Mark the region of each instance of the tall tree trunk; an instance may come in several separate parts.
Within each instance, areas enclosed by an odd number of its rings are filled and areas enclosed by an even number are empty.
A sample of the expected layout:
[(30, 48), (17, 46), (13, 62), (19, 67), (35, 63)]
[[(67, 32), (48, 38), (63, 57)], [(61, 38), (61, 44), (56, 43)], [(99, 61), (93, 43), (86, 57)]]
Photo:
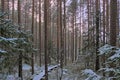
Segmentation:
[(4, 4), (4, 0), (1, 0), (1, 11), (4, 12), (4, 8), (5, 8)]
[[(35, 8), (34, 12), (35, 11), (34, 13), (35, 17), (34, 15), (35, 19), (34, 17), (34, 46), (37, 50), (38, 48), (38, 33), (39, 29), (38, 31), (38, 25), (37, 27), (38, 23), (36, 19), (35, 21), (36, 18), (37, 20), (37, 15), (36, 17), (38, 10), (37, 11), (38, 7), (38, 4), (36, 0), (34, 5), (35, 5), (34, 9)], [(37, 62), (38, 60), (38, 50), (35, 55), (34, 53), (34, 62)]]
[(57, 0), (57, 61), (59, 64), (60, 56), (60, 49), (59, 51), (60, 47), (60, 37), (59, 39), (60, 33), (60, 29), (59, 22), (60, 24), (59, 19), (59, 0)]
[[(47, 33), (48, 37), (48, 46), (51, 46), (50, 50), (49, 48), (48, 51), (48, 64), (52, 63), (51, 62), (51, 50), (52, 52), (51, 48), (54, 47), (52, 45), (53, 43), (51, 37), (51, 3), (50, 5), (51, 0), (49, 0), (47, 3), (47, 4), (49, 8), (47, 12), (47, 16), (48, 22), (47, 21), (48, 28), (47, 26), (48, 33), (47, 31), (48, 35)], [(50, 43), (50, 44), (49, 45), (49, 43)]]
[[(32, 25), (31, 29), (33, 37), (32, 40), (34, 44), (34, 5), (35, 1), (33, 0), (32, 1)], [(34, 73), (34, 54), (33, 52), (31, 56), (32, 58), (31, 62), (32, 70), (32, 76)]]
[[(7, 2), (7, 12), (10, 12), (9, 7), (9, 0)], [(9, 14), (7, 18), (9, 19)]]
[(99, 0), (96, 0), (96, 64), (95, 69), (96, 71), (99, 70), (99, 65), (100, 67), (99, 60), (99, 55), (98, 57), (99, 51), (98, 53), (99, 45), (99, 23), (100, 25), (99, 20), (100, 13), (99, 8)]
[(47, 47), (48, 49), (48, 45), (47, 38), (48, 40), (47, 34), (48, 30), (47, 32), (47, 22), (48, 24), (47, 12), (48, 8), (47, 10), (47, 4), (48, 0), (44, 0), (44, 26), (45, 30), (44, 28), (45, 39), (44, 37), (45, 41), (44, 43), (45, 53), (45, 57), (44, 55), (45, 63), (45, 80), (48, 80), (48, 60), (47, 62), (48, 58), (48, 55), (47, 50), (48, 52)]
[[(23, 80), (22, 73), (22, 53), (20, 51), (19, 56), (19, 69), (18, 67), (19, 71), (19, 72), (18, 76), (22, 79), (20, 80)], [(21, 2), (22, 1), (18, 0), (18, 21), (19, 29), (20, 31), (21, 23)]]
[[(117, 23), (117, 0), (111, 0), (110, 3), (110, 45), (115, 46), (116, 46), (116, 41), (117, 41), (116, 37), (117, 37), (116, 33)], [(114, 68), (116, 66), (115, 63), (111, 63), (110, 66), (112, 68)], [(110, 74), (110, 77), (113, 77), (114, 73), (112, 71)], [(110, 56), (114, 54), (113, 52)], [(112, 79), (115, 80), (117, 79)]]
[(105, 25), (106, 27), (105, 20), (105, 0), (103, 0), (103, 46), (105, 43)]
[(75, 16), (75, 60), (74, 58), (75, 62), (77, 58), (77, 48), (78, 50), (77, 45), (77, 36), (78, 34), (77, 33), (78, 29), (76, 24), (77, 18), (76, 20), (77, 16)]
[(71, 39), (72, 42), (71, 45), (72, 43), (71, 48), (72, 46), (71, 51), (71, 57), (73, 63), (74, 61), (74, 56), (75, 58), (74, 51), (74, 31), (75, 33), (74, 28), (74, 22), (75, 24), (74, 19), (75, 21), (74, 17), (74, 13), (72, 13), (72, 18), (71, 22), (72, 26), (72, 30), (71, 34), (72, 38)]
[(63, 50), (64, 47), (63, 34), (62, 19), (62, 0), (60, 0), (59, 3), (60, 9), (59, 7), (60, 11), (60, 65), (61, 71), (60, 80), (62, 80), (63, 70), (62, 71), (63, 67), (63, 63), (64, 57), (63, 59), (64, 55), (63, 57), (64, 49)]
[[(60, 24), (59, 15), (59, 0), (57, 0), (57, 62), (59, 65), (60, 61), (60, 27), (59, 22)], [(57, 72), (57, 80), (59, 80), (59, 74)], [(58, 71), (58, 70), (57, 69), (57, 71)]]
[[(90, 26), (89, 25), (90, 25), (89, 21), (90, 19), (89, 18), (90, 14), (90, 10), (89, 6), (90, 4), (90, 0), (87, 1), (88, 5), (87, 3), (87, 7), (88, 13), (87, 11), (88, 16), (88, 26), (87, 24), (88, 28), (88, 35), (87, 33), (88, 37), (88, 41), (87, 39), (88, 43), (88, 47), (87, 45), (88, 48), (87, 48), (89, 52), (90, 43), (90, 39), (89, 38), (90, 30), (89, 32)], [(89, 58), (86, 63), (86, 67), (89, 68)]]
[[(68, 37), (67, 41), (67, 45), (68, 51), (67, 50), (68, 54), (68, 59), (69, 61), (71, 57), (70, 54), (71, 50), (70, 52), (70, 39), (71, 41), (70, 36), (70, 31), (68, 29), (67, 33), (67, 37)], [(67, 26), (69, 27), (69, 23), (68, 24)], [(69, 18), (68, 21), (69, 22)]]
[(111, 15), (110, 20), (110, 43), (112, 46), (116, 46), (116, 36), (117, 38), (116, 34), (116, 30), (117, 24), (116, 26), (117, 22), (117, 0), (111, 0), (110, 5), (110, 17)]
[[(105, 31), (106, 27), (105, 18), (105, 2), (107, 1), (103, 0), (103, 45), (105, 45)], [(103, 69), (105, 67), (105, 63), (104, 65), (105, 61), (105, 55), (103, 55), (102, 59), (101, 57)], [(103, 76), (105, 76), (105, 73), (103, 71)]]
[[(109, 20), (110, 18), (109, 14), (110, 14), (109, 4), (109, 0), (106, 0), (106, 31), (108, 35), (110, 32), (110, 24)], [(110, 43), (109, 38), (110, 38), (109, 34), (106, 38), (106, 43)]]
[(39, 63), (41, 67), (41, 0), (39, 0)]
[[(4, 0), (1, 0), (1, 5), (0, 3), (1, 7), (1, 11), (3, 14), (4, 10)], [(1, 29), (0, 35), (3, 36), (3, 31)], [(4, 17), (3, 16), (3, 18), (4, 18)], [(2, 48), (2, 45), (1, 46)]]
[(80, 24), (80, 29), (79, 34), (80, 32), (79, 36), (80, 34), (79, 39), (79, 48), (80, 52), (79, 50), (80, 54), (82, 54), (82, 24), (81, 26), (82, 16), (81, 18), (82, 15), (81, 10), (82, 12), (81, 4), (80, 2), (80, 20), (79, 18), (80, 22), (79, 20)]
[(27, 30), (27, 20), (28, 14), (27, 16), (28, 11), (28, 7), (26, 6), (27, 4), (27, 0), (25, 0), (25, 7), (26, 5), (25, 10), (25, 20), (24, 25), (25, 23), (24, 27), (25, 25), (24, 30)]
[[(120, 1), (118, 0), (117, 3), (117, 29), (116, 27), (117, 32), (116, 30), (117, 35), (119, 35), (120, 28), (119, 27), (119, 21), (120, 17), (119, 19), (120, 15), (119, 17), (119, 11)], [(116, 42), (117, 45), (115, 46), (120, 47), (119, 40), (117, 38), (117, 44)]]
[(65, 66), (67, 63), (67, 57), (66, 44), (66, 1), (64, 0), (64, 53), (65, 57), (64, 55)]
[(12, 20), (14, 24), (14, 0), (12, 0)]
[(89, 27), (90, 23), (89, 22), (90, 11), (89, 4), (90, 6), (89, 2), (90, 3), (89, 1), (91, 0), (88, 0), (88, 6), (87, 4), (88, 14), (88, 51), (89, 49), (89, 42), (90, 44), (89, 40), (90, 42), (89, 35)]

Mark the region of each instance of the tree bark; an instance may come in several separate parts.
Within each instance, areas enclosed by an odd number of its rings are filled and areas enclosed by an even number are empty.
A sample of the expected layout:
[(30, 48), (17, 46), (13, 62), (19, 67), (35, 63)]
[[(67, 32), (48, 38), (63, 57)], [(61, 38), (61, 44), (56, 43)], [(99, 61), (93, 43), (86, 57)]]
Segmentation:
[(99, 51), (98, 53), (99, 45), (99, 23), (100, 25), (99, 20), (100, 13), (99, 8), (99, 0), (96, 0), (96, 64), (95, 69), (96, 71), (99, 70), (100, 65), (99, 62), (99, 55), (98, 57)]
[(39, 0), (39, 63), (41, 67), (41, 0)]
[(12, 20), (14, 24), (14, 0), (12, 0)]
[[(116, 31), (117, 25), (117, 0), (111, 0), (110, 3), (110, 45), (115, 46), (116, 46), (116, 44), (117, 38), (116, 40), (117, 36), (116, 33), (117, 35)], [(115, 63), (111, 63), (110, 66), (112, 68), (116, 67)], [(112, 71), (109, 76), (112, 77), (114, 76), (114, 74)], [(111, 55), (110, 56), (114, 54), (115, 53), (111, 53)], [(117, 79), (112, 79), (115, 80)]]
[[(32, 25), (31, 29), (33, 37), (32, 38), (33, 44), (34, 42), (34, 2), (35, 4), (34, 0), (32, 0)], [(32, 76), (34, 73), (34, 54), (33, 52), (31, 56), (32, 58), (31, 62), (32, 70)]]
[(47, 24), (48, 20), (47, 15), (47, 4), (48, 0), (44, 0), (44, 24), (45, 30), (44, 28), (45, 39), (44, 37), (45, 41), (44, 43), (45, 55), (44, 57), (45, 61), (45, 80), (48, 80), (48, 60), (47, 62), (48, 58), (48, 55), (47, 50), (48, 52), (47, 47), (48, 49), (48, 45), (47, 38), (48, 40), (47, 33)]
[(64, 57), (65, 65), (67, 65), (67, 57), (66, 44), (66, 1), (64, 0)]
[[(22, 71), (22, 53), (20, 51), (19, 56), (19, 60), (18, 58), (19, 62), (19, 67), (18, 68), (19, 72), (18, 76), (22, 79), (20, 80), (23, 80)], [(18, 0), (18, 22), (19, 28), (18, 28), (20, 31), (21, 23), (21, 4), (20, 0)]]
[(4, 0), (1, 0), (1, 11), (4, 12)]

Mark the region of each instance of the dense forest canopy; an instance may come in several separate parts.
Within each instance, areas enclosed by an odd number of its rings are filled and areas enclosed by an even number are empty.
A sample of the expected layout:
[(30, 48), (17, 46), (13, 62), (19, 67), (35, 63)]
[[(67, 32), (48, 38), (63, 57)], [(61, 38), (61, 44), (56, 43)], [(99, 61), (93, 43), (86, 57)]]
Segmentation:
[[(41, 80), (41, 78), (47, 80), (53, 80), (48, 73), (49, 71), (53, 75), (51, 71), (55, 68), (57, 76), (54, 80), (70, 80), (70, 75), (75, 75), (73, 80), (119, 80), (120, 76), (120, 66), (119, 62), (120, 58), (120, 29), (119, 19), (120, 19), (119, 15), (120, 11), (120, 0), (0, 0), (0, 65), (0, 80), (10, 80), (12, 75), (12, 80), (31, 80), (29, 79), (37, 80)], [(67, 72), (65, 69), (72, 72), (66, 76), (63, 72)], [(41, 77), (37, 74), (42, 74), (40, 73), (44, 72)]]

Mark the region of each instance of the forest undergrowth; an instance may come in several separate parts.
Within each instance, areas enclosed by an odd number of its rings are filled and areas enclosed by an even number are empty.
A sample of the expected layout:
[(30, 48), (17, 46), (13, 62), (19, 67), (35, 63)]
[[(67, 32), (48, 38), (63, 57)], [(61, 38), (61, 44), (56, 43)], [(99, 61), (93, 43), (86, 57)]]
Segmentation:
[[(85, 76), (82, 75), (81, 71), (84, 70), (82, 66), (81, 68), (81, 64), (71, 63), (73, 64), (70, 64), (66, 65), (63, 69), (63, 73), (62, 80), (85, 80)], [(59, 68), (58, 68), (50, 72), (49, 73), (49, 80), (59, 80), (59, 76), (58, 75), (60, 74), (59, 71), (60, 73)], [(57, 79), (57, 77), (58, 77), (58, 78)]]

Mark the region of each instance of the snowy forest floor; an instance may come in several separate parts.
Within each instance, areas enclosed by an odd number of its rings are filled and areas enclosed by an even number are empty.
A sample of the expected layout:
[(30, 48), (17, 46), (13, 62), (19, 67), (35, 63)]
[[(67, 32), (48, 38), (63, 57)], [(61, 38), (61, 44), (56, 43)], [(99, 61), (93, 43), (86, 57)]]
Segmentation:
[[(81, 64), (75, 64), (74, 62), (73, 64), (70, 64), (66, 66), (63, 68), (63, 76), (62, 76), (62, 80), (85, 80), (85, 77), (84, 76), (82, 76), (82, 74), (81, 74), (81, 70), (83, 70), (83, 66)], [(48, 78), (49, 80), (59, 80), (59, 76), (58, 75), (60, 75), (60, 71), (59, 71), (59, 68), (57, 68), (53, 70), (51, 72), (49, 72), (49, 78)], [(57, 76), (58, 76), (58, 77)]]
[[(78, 63), (71, 63), (73, 64), (69, 64), (63, 67), (63, 71), (62, 80), (85, 80), (85, 76), (82, 76), (82, 75), (81, 71), (85, 69), (84, 64)], [(60, 77), (61, 70), (60, 67), (56, 67), (59, 65), (52, 65), (48, 67), (48, 70), (50, 70), (49, 72), (48, 75), (48, 80), (61, 80), (59, 79)], [(35, 70), (36, 68), (34, 78), (33, 80), (39, 80), (41, 76), (41, 79), (43, 74), (44, 76), (44, 66), (40, 67), (36, 67)], [(26, 65), (24, 65), (23, 70), (24, 68), (23, 80), (30, 80), (31, 76), (32, 77), (29, 72), (30, 68), (30, 66)], [(18, 74), (13, 74), (15, 75), (9, 75), (6, 80), (18, 80), (16, 75)], [(1, 78), (0, 80), (5, 80)], [(53, 69), (51, 70), (49, 69)]]

